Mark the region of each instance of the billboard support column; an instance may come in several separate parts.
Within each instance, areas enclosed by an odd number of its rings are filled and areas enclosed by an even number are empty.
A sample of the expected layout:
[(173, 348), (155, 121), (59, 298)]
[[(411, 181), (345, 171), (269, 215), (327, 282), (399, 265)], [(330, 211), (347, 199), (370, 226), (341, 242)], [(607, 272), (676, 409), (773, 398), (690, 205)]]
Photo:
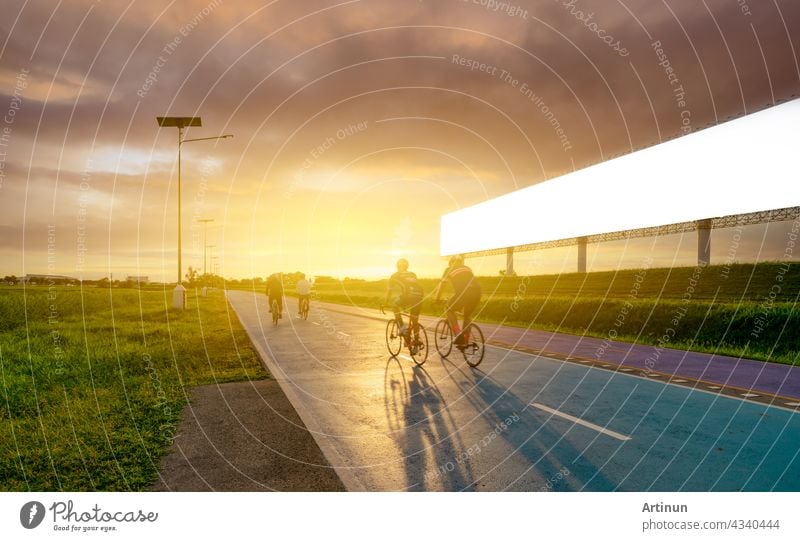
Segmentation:
[(587, 237), (579, 237), (577, 240), (577, 246), (578, 250), (577, 259), (577, 273), (586, 273), (587, 247)]
[(506, 253), (506, 269), (505, 276), (515, 276), (516, 274), (514, 270), (514, 260), (513, 256), (514, 252), (514, 247), (508, 247)]
[(697, 221), (698, 244), (697, 259), (697, 264), (700, 266), (704, 266), (710, 264), (711, 238), (712, 221), (708, 219)]

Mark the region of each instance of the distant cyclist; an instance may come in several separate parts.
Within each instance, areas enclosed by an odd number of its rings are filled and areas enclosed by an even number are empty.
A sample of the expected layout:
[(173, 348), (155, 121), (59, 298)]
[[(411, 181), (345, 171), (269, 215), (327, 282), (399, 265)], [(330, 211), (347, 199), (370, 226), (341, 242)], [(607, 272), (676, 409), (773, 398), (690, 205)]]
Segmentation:
[(310, 308), (310, 301), (311, 283), (306, 278), (305, 273), (300, 273), (300, 278), (296, 284), (296, 293), (298, 297), (298, 315), (302, 317), (303, 305), (304, 300)]
[(392, 300), (392, 306), (396, 321), (402, 336), (406, 333), (408, 328), (403, 322), (401, 314), (402, 310), (409, 310), (412, 328), (417, 324), (421, 310), (424, 293), (415, 273), (408, 271), (409, 264), (406, 259), (399, 259), (396, 264), (397, 271), (390, 277), (385, 300), (387, 304)]
[(272, 312), (273, 301), (277, 301), (279, 318), (282, 318), (283, 308), (283, 297), (284, 293), (282, 281), (282, 273), (277, 273), (270, 276), (267, 281), (267, 295), (269, 299), (270, 313)]
[[(448, 282), (452, 285), (454, 292), (447, 305), (447, 318), (455, 337), (455, 345), (465, 345), (463, 329), (467, 329), (472, 321), (472, 315), (480, 302), (482, 290), (471, 269), (465, 265), (463, 256), (455, 255), (450, 258), (448, 267), (445, 271), (436, 291), (435, 302), (440, 301), (446, 283)], [(463, 311), (463, 327), (459, 330), (457, 315), (457, 311)]]

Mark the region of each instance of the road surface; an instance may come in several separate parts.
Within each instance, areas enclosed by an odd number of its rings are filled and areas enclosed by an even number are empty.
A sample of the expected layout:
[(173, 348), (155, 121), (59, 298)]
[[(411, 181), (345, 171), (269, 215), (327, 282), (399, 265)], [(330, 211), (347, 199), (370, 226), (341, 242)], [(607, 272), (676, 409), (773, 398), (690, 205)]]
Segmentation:
[(479, 369), (472, 369), (452, 354), (452, 360), (441, 359), (433, 350), (424, 366), (418, 368), (406, 355), (390, 358), (384, 340), (385, 323), (373, 317), (340, 312), (334, 305), (313, 304), (308, 322), (294, 317), (295, 299), (287, 299), (287, 312), (278, 326), (273, 326), (264, 295), (229, 290), (228, 299), (262, 357), (348, 489), (376, 491), (487, 490), (542, 491), (737, 491), (800, 490), (800, 414), (789, 408), (764, 404), (644, 377), (488, 345), (485, 358)]

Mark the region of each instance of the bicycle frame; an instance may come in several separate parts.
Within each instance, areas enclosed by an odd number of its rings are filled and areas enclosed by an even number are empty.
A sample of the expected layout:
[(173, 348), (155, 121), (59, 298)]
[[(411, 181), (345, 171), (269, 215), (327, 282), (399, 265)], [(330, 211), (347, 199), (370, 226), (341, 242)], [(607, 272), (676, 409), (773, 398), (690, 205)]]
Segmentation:
[[(414, 362), (418, 365), (422, 365), (426, 361), (428, 354), (428, 342), (427, 333), (423, 325), (420, 323), (418, 318), (414, 318), (410, 312), (402, 310), (399, 314), (401, 322), (403, 321), (403, 316), (407, 316), (409, 324), (404, 333), (399, 333), (401, 325), (394, 316), (387, 321), (386, 334), (387, 347), (391, 355), (394, 357), (398, 355), (404, 346), (408, 349)], [(380, 309), (382, 314), (387, 315), (382, 305)], [(400, 343), (393, 344), (396, 339)]]
[[(464, 312), (449, 309), (438, 321), (434, 330), (434, 340), (437, 351), (443, 358), (448, 357), (454, 346), (460, 351), (467, 363), (474, 368), (478, 366), (483, 359), (485, 350), (485, 341), (482, 330), (472, 321), (462, 329), (457, 332), (451, 323), (448, 316), (452, 314), (458, 322), (458, 316)], [(460, 333), (461, 340), (457, 342)]]
[[(448, 315), (451, 313), (455, 316), (456, 322), (456, 326), (460, 317), (463, 326), (463, 310), (445, 310), (444, 314), (442, 315), (440, 319), (446, 322), (454, 338), (460, 333), (464, 338), (464, 342), (468, 343), (470, 338), (468, 329), (463, 328), (455, 329), (450, 322)], [(472, 320), (469, 325), (473, 324)]]

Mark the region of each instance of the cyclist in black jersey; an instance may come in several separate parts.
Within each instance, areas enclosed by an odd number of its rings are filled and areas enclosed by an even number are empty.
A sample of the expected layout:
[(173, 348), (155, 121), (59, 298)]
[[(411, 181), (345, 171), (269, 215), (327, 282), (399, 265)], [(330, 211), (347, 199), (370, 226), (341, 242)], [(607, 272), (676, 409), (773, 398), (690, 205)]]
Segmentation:
[(397, 270), (389, 279), (385, 302), (392, 301), (392, 307), (401, 335), (405, 335), (407, 328), (403, 322), (401, 314), (402, 310), (409, 310), (412, 327), (416, 325), (421, 311), (424, 293), (415, 273), (408, 271), (409, 264), (406, 259), (399, 259), (396, 264)]
[(284, 292), (282, 280), (282, 273), (277, 273), (268, 277), (267, 282), (267, 293), (270, 310), (268, 311), (272, 312), (272, 307), (273, 301), (277, 301), (279, 318), (282, 318), (283, 308), (283, 300)]
[[(480, 301), (482, 293), (481, 287), (470, 268), (464, 264), (464, 258), (460, 255), (450, 257), (449, 266), (445, 271), (437, 288), (435, 299), (436, 303), (440, 300), (446, 283), (449, 282), (455, 291), (448, 303), (446, 312), (448, 321), (455, 337), (455, 345), (465, 345), (463, 330), (468, 328), (472, 320), (472, 316)], [(463, 327), (459, 330), (457, 315), (457, 311), (463, 311)]]

